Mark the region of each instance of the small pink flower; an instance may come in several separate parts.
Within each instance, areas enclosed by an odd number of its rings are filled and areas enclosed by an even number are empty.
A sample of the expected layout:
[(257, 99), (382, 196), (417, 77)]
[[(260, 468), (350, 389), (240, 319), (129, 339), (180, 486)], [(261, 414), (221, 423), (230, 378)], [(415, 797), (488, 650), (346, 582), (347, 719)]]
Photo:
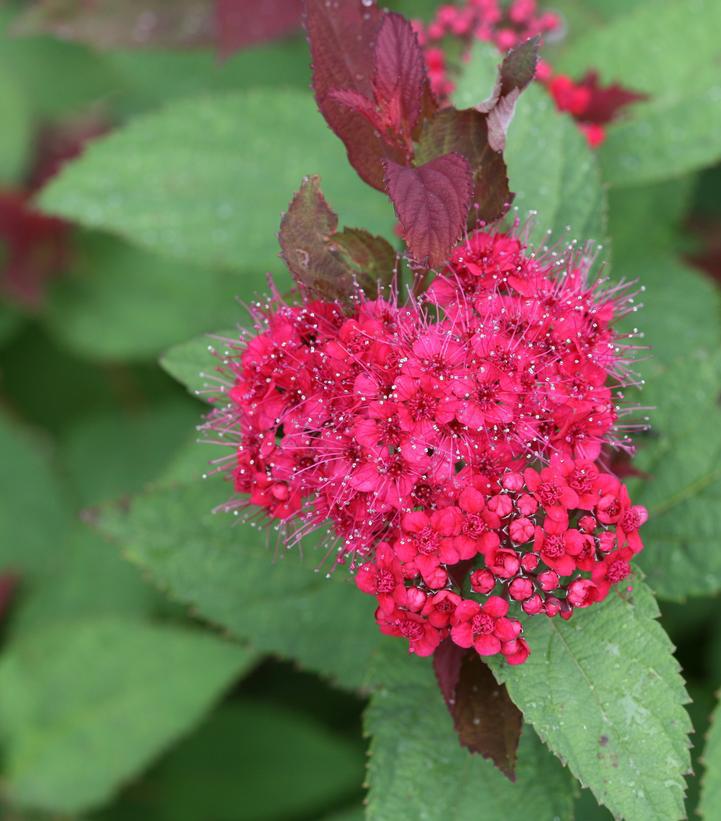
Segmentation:
[(568, 587), (567, 598), (570, 604), (574, 607), (586, 607), (594, 603), (600, 599), (600, 595), (599, 590), (592, 580), (582, 578), (571, 582)]
[(409, 641), (409, 652), (421, 656), (428, 656), (433, 654), (443, 637), (442, 632), (433, 627), (426, 618), (418, 614), (396, 610), (389, 614), (384, 612), (379, 609), (376, 616), (379, 628), (384, 634), (403, 637)]
[(481, 606), (476, 601), (464, 600), (457, 606), (452, 619), (451, 638), (458, 646), (466, 648), (473, 646), (480, 655), (493, 655), (501, 651), (502, 642), (508, 642), (517, 638), (522, 630), (519, 622), (506, 617), (508, 612), (508, 602), (497, 596), (492, 596)]
[(381, 542), (376, 549), (374, 560), (362, 565), (358, 570), (355, 577), (356, 586), (364, 593), (376, 596), (380, 609), (385, 612), (390, 613), (398, 606), (406, 602), (407, 595), (400, 563), (395, 557), (389, 544)]
[(560, 467), (549, 467), (541, 470), (540, 474), (534, 470), (529, 468), (523, 473), (528, 488), (551, 520), (567, 523), (568, 519), (568, 510), (578, 507), (579, 499), (578, 494), (568, 486), (566, 479)]
[(448, 627), (457, 607), (461, 601), (461, 597), (453, 592), (446, 590), (441, 590), (428, 598), (422, 611), (422, 615), (424, 615), (432, 626), (438, 629), (442, 629)]

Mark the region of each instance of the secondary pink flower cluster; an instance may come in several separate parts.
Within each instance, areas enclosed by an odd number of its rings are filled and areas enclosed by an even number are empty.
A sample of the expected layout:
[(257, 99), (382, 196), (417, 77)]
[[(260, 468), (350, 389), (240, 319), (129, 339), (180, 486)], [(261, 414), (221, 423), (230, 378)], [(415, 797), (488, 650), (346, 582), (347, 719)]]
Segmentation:
[(448, 38), (468, 45), (474, 40), (491, 42), (503, 53), (538, 35), (545, 35), (560, 28), (560, 18), (552, 12), (538, 13), (536, 0), (513, 0), (506, 8), (497, 0), (467, 0), (465, 5), (443, 5), (439, 7), (433, 20), (426, 26), (416, 20), (415, 26), (421, 42), (425, 47), (429, 78), (434, 92), (441, 98), (447, 97), (453, 90), (454, 86), (447, 74), (445, 54), (443, 47)]
[(538, 35), (548, 34), (559, 29), (561, 24), (560, 18), (552, 12), (539, 13), (536, 0), (513, 0), (506, 8), (497, 0), (466, 0), (465, 5), (446, 5), (440, 6), (433, 20), (426, 26), (418, 20), (413, 22), (421, 44), (425, 49), (428, 77), (435, 95), (443, 99), (452, 93), (454, 86), (448, 74), (445, 47), (450, 43), (459, 42), (465, 49), (475, 40), (492, 43), (503, 53)]
[[(485, 597), (500, 588), (527, 613), (566, 614), (607, 594), (609, 579), (620, 580), (619, 569), (605, 573), (608, 555), (627, 562), (624, 545), (637, 549), (635, 529), (617, 530), (617, 548), (604, 530), (632, 510), (621, 484), (593, 468), (603, 443), (626, 444), (616, 437), (618, 414), (614, 390), (628, 381), (626, 344), (612, 328), (613, 320), (634, 307), (627, 291), (588, 284), (590, 257), (578, 252), (532, 254), (515, 233), (476, 231), (460, 246), (422, 299), (400, 307), (395, 300), (360, 298), (349, 314), (335, 304), (305, 299), (302, 305), (287, 305), (277, 294), (267, 304), (253, 306), (257, 332), (244, 340), (227, 340), (221, 368), (221, 390), (213, 393), (215, 408), (205, 425), (232, 449), (218, 467), (231, 473), (237, 495), (224, 508), (258, 507), (282, 529), (290, 546), (314, 529), (327, 524), (338, 541), (335, 562), (359, 567), (359, 585), (379, 596), (378, 622), (383, 631), (406, 636), (414, 653), (429, 653), (448, 630), (459, 644), (471, 636), (478, 652), (502, 651), (509, 661), (521, 662), (528, 653), (517, 622), (507, 618), (508, 601), (492, 597), (482, 604), (466, 600), (456, 616), (464, 574), (480, 563), (469, 578), (473, 591)], [(551, 463), (540, 475), (526, 465)]]
[[(462, 50), (460, 57), (467, 58), (469, 45), (475, 40), (493, 43), (502, 54), (537, 35), (547, 35), (559, 31), (562, 22), (556, 13), (538, 11), (536, 0), (515, 0), (503, 9), (499, 0), (466, 0), (465, 5), (444, 5), (439, 8), (433, 21), (426, 26), (416, 20), (415, 26), (421, 43), (424, 47), (428, 74), (433, 91), (440, 100), (446, 100), (454, 90), (447, 59), (448, 45), (459, 44)], [(540, 60), (537, 67), (535, 78), (546, 87), (558, 109), (571, 115), (593, 149), (602, 144), (606, 136), (606, 125), (614, 120), (622, 108), (645, 97), (616, 84), (600, 86), (597, 73), (590, 71), (578, 82), (569, 76), (556, 73), (548, 63)]]

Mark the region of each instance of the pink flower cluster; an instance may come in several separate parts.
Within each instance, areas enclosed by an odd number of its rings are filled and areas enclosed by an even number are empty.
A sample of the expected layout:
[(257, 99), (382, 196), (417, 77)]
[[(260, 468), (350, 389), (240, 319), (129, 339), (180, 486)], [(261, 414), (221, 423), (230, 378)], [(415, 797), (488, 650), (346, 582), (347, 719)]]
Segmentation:
[[(382, 631), (409, 638), (411, 651), (427, 655), (449, 631), (454, 641), (483, 653), (502, 652), (510, 662), (522, 662), (528, 653), (519, 622), (506, 616), (511, 601), (528, 614), (564, 615), (604, 597), (640, 544), (632, 520), (640, 524), (646, 513), (631, 506), (622, 484), (594, 466), (604, 443), (627, 444), (617, 436), (619, 412), (614, 391), (628, 381), (626, 342), (612, 329), (612, 321), (634, 307), (625, 288), (605, 289), (587, 282), (591, 260), (581, 252), (532, 254), (517, 234), (477, 230), (459, 248), (423, 297), (402, 307), (394, 300), (360, 298), (349, 314), (333, 303), (306, 300), (300, 305), (287, 305), (276, 295), (267, 305), (255, 305), (256, 333), (243, 341), (227, 340), (214, 409), (205, 425), (232, 449), (218, 465), (232, 476), (237, 495), (223, 508), (237, 510), (252, 504), (278, 523), (290, 547), (315, 528), (328, 524), (338, 542), (335, 561), (358, 569), (358, 586), (378, 596), (377, 619)], [(483, 603), (462, 596), (466, 579)], [(549, 464), (539, 473), (527, 466)]]
[[(454, 90), (447, 58), (449, 44), (459, 43), (462, 50), (460, 58), (467, 57), (469, 45), (475, 40), (493, 43), (502, 54), (537, 35), (547, 35), (558, 31), (561, 26), (560, 18), (554, 13), (538, 11), (536, 0), (514, 0), (504, 9), (497, 0), (466, 0), (465, 6), (444, 5), (439, 8), (433, 21), (426, 26), (419, 22), (414, 23), (424, 49), (429, 79), (434, 92), (440, 100), (446, 100)], [(599, 147), (606, 138), (606, 125), (614, 120), (625, 106), (644, 99), (645, 95), (631, 91), (616, 84), (601, 87), (597, 73), (590, 71), (578, 82), (566, 75), (556, 73), (548, 63), (540, 60), (536, 70), (536, 79), (546, 87), (558, 110), (571, 115), (592, 148)]]
[(432, 22), (425, 26), (416, 20), (415, 26), (421, 43), (425, 48), (427, 66), (432, 89), (441, 100), (451, 94), (454, 87), (448, 75), (444, 47), (449, 38), (468, 45), (475, 40), (493, 43), (503, 54), (535, 36), (548, 34), (557, 30), (561, 24), (560, 18), (552, 12), (539, 13), (536, 0), (514, 0), (505, 8), (498, 0), (467, 0), (465, 5), (446, 4), (439, 7)]

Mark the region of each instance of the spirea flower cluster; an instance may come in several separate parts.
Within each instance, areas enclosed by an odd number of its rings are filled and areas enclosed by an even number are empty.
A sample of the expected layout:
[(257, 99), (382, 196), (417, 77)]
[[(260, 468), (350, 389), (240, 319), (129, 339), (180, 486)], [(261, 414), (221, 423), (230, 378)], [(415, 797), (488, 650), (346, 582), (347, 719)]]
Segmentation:
[(240, 342), (227, 339), (222, 357), (220, 389), (213, 392), (214, 409), (205, 425), (231, 448), (218, 467), (231, 475), (236, 494), (224, 509), (259, 508), (283, 533), (290, 547), (313, 529), (329, 525), (335, 564), (348, 564), (360, 589), (377, 597), (376, 617), (381, 631), (407, 638), (412, 652), (429, 655), (445, 636), (484, 655), (502, 653), (510, 663), (522, 663), (529, 653), (520, 622), (507, 613), (570, 617), (574, 609), (598, 602), (630, 572), (629, 560), (642, 548), (637, 530), (647, 517), (643, 508), (631, 505), (624, 485), (596, 465), (605, 442), (627, 447), (627, 437), (620, 434), (618, 392), (628, 381), (629, 343), (611, 327), (614, 320), (635, 307), (626, 288), (611, 289), (588, 283), (590, 256), (577, 251), (532, 253), (517, 234), (480, 230), (467, 237), (423, 297), (401, 307), (395, 299), (359, 299), (350, 312), (333, 303), (309, 300), (290, 306), (278, 296), (253, 308), (257, 331)]
[(451, 94), (455, 87), (448, 75), (444, 47), (448, 41), (469, 44), (476, 40), (492, 43), (503, 53), (538, 35), (547, 35), (560, 29), (562, 21), (554, 12), (539, 12), (536, 0), (514, 0), (505, 8), (498, 0), (468, 0), (462, 5), (445, 4), (439, 7), (432, 21), (426, 26), (417, 20), (414, 25), (425, 51), (429, 77), (434, 92), (441, 99)]
[[(431, 22), (427, 26), (417, 20), (414, 25), (420, 41), (423, 46), (429, 79), (433, 90), (439, 100), (444, 101), (453, 93), (454, 87), (448, 56), (465, 59), (470, 55), (470, 45), (476, 40), (492, 43), (502, 54), (536, 36), (548, 37), (561, 35), (562, 20), (556, 13), (539, 10), (536, 0), (514, 0), (505, 7), (497, 0), (467, 0), (463, 5), (442, 5)], [(557, 72), (546, 61), (538, 60), (535, 78), (548, 90), (558, 110), (570, 114), (592, 148), (600, 146), (606, 138), (606, 128), (618, 115), (623, 108), (645, 97), (616, 83), (602, 87), (596, 71), (588, 71), (579, 81)]]

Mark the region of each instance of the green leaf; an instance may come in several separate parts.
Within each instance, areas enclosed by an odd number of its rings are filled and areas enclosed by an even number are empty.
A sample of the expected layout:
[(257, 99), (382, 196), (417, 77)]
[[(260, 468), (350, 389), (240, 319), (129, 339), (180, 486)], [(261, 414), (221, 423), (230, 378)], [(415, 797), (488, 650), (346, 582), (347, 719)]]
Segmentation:
[(194, 724), (226, 688), (254, 661), (248, 651), (211, 636), (178, 627), (163, 627), (114, 619), (96, 619), (86, 622), (61, 623), (22, 637), (7, 648), (0, 662), (0, 723), (5, 744), (4, 792), (11, 804), (59, 813), (75, 813), (104, 802), (117, 787), (140, 770)]
[(590, 28), (585, 36), (576, 38), (559, 59), (557, 70), (580, 74), (587, 70), (590, 62), (606, 81), (617, 80), (634, 89), (659, 97), (670, 90), (693, 89), (698, 72), (712, 65), (719, 52), (717, 27), (721, 22), (721, 7), (713, 0), (671, 0), (661, 5), (647, 2), (640, 3), (627, 14), (617, 16), (606, 25)]
[(122, 798), (130, 817), (168, 821), (194, 821), (211, 818), (215, 821), (236, 821), (240, 818), (256, 821), (275, 821), (282, 818), (319, 818), (321, 811), (357, 794), (363, 778), (363, 749), (329, 731), (308, 717), (277, 704), (245, 699), (225, 705), (214, 711), (201, 727), (169, 754), (145, 780)]
[(692, 203), (697, 181), (693, 175), (679, 179), (667, 180), (656, 184), (612, 189), (609, 193), (609, 233), (612, 239), (613, 258), (615, 279), (634, 277), (633, 265), (640, 264), (649, 258), (666, 257), (675, 251), (679, 252), (682, 241), (682, 223)]
[(513, 668), (494, 660), (493, 668), (542, 740), (567, 764), (571, 772), (616, 816), (632, 821), (646, 821), (650, 818), (678, 819), (684, 817), (685, 775), (690, 769), (688, 734), (691, 724), (683, 705), (688, 699), (670, 641), (657, 621), (658, 609), (649, 589), (641, 580), (633, 580), (633, 592), (613, 593), (605, 602), (575, 614), (567, 623), (559, 619), (535, 618), (527, 620), (526, 633), (532, 652), (527, 663)]
[(24, 586), (16, 606), (12, 612), (12, 630), (15, 637), (61, 621), (84, 620), (114, 616), (143, 619), (155, 611), (159, 611), (164, 604), (157, 591), (142, 578), (139, 569), (123, 559), (118, 551), (86, 526), (79, 524), (72, 528), (66, 537), (52, 544), (52, 549), (62, 559), (53, 573), (33, 580), (32, 587)]
[(139, 564), (157, 584), (205, 618), (228, 629), (233, 635), (247, 640), (259, 650), (295, 659), (303, 666), (329, 676), (343, 686), (357, 689), (365, 683), (369, 658), (382, 639), (373, 620), (373, 602), (357, 591), (343, 567), (326, 579), (325, 572), (315, 572), (327, 552), (313, 549), (313, 539), (305, 540), (302, 549), (285, 552), (271, 546), (278, 536), (238, 523), (230, 515), (211, 512), (230, 495), (230, 488), (215, 480), (180, 487), (154, 490), (134, 499), (128, 510), (112, 506), (101, 513), (99, 527), (118, 542), (129, 559)]
[(631, 89), (649, 94), (650, 101), (632, 106), (624, 121), (610, 128), (608, 138), (599, 151), (605, 179), (616, 185), (629, 185), (672, 177), (713, 163), (721, 154), (721, 145), (714, 137), (721, 125), (721, 89), (717, 65), (720, 53), (717, 33), (721, 24), (721, 6), (714, 0), (674, 0), (663, 4), (643, 3), (626, 15), (618, 16), (605, 26), (592, 28), (586, 36), (576, 40), (560, 61), (559, 68), (572, 74), (580, 74), (589, 68), (589, 55), (593, 55), (593, 67), (599, 71), (604, 82), (618, 81)]
[(0, 486), (2, 490), (0, 497), (0, 568), (14, 569), (22, 574), (39, 575), (52, 572), (58, 562), (57, 543), (63, 539), (71, 524), (70, 509), (63, 487), (51, 467), (47, 450), (26, 431), (0, 414)]
[[(17, 12), (17, 4), (0, 4), (0, 71), (7, 71), (21, 89), (27, 106), (33, 116), (44, 120), (76, 115), (84, 109), (117, 94), (121, 85), (119, 79), (101, 57), (87, 48), (48, 37), (20, 38), (11, 37), (6, 31)], [(12, 123), (3, 119), (3, 130), (13, 127)], [(62, 82), (51, 82), (50, 78), (62, 77)]]
[(13, 75), (0, 61), (0, 108), (3, 118), (3, 125), (0, 131), (0, 183), (10, 183), (18, 181), (24, 171), (31, 139), (31, 125), (26, 103), (21, 89), (17, 84)]
[(236, 299), (250, 299), (267, 288), (263, 272), (234, 274), (191, 266), (145, 251), (108, 235), (87, 233), (75, 245), (72, 268), (55, 286), (46, 319), (50, 332), (63, 344), (80, 355), (102, 360), (141, 360), (155, 357), (165, 348), (195, 333), (200, 334), (229, 324), (245, 314)]
[[(638, 368), (644, 376), (651, 378), (660, 367), (676, 360), (683, 351), (687, 355), (698, 349), (714, 350), (721, 346), (721, 293), (712, 281), (697, 271), (668, 255), (649, 256), (637, 262), (625, 264), (619, 258), (614, 265), (614, 274), (629, 279), (636, 279), (645, 289), (638, 299), (641, 309), (624, 320), (624, 327), (638, 327), (644, 335), (639, 344), (649, 346), (649, 350), (640, 352)], [(652, 408), (650, 414), (652, 424), (656, 424), (658, 413), (665, 414), (663, 407), (670, 398), (660, 392), (651, 400), (644, 389), (633, 398)], [(697, 408), (685, 403), (682, 414), (700, 419)]]
[[(8, 305), (0, 303), (0, 346), (11, 338), (22, 322), (22, 317), (15, 309)], [(2, 257), (2, 253), (0, 250), (0, 260)]]
[(705, 748), (702, 760), (705, 770), (702, 782), (701, 797), (698, 811), (702, 818), (711, 821), (721, 816), (721, 723), (719, 716), (721, 710), (717, 704), (712, 716), (711, 725), (707, 735)]
[[(694, 180), (688, 178), (683, 180), (672, 180), (649, 186), (612, 190), (609, 198), (612, 247), (613, 279), (637, 280), (644, 290), (638, 301), (642, 309), (622, 321), (622, 328), (629, 330), (636, 326), (644, 333), (642, 344), (649, 346), (649, 352), (641, 352), (636, 368), (643, 375), (653, 375), (661, 364), (672, 362), (683, 351), (691, 351), (702, 347), (711, 350), (721, 346), (721, 293), (710, 279), (675, 258), (682, 248), (682, 221), (689, 206)], [(637, 398), (644, 405), (648, 404), (642, 392)]]
[(721, 354), (698, 351), (684, 354), (649, 378), (641, 395), (643, 402), (654, 409), (651, 413), (652, 428), (650, 436), (642, 442), (633, 464), (649, 478), (631, 480), (630, 493), (635, 502), (648, 508), (649, 520), (642, 530), (646, 550), (638, 557), (650, 584), (661, 597), (679, 601), (690, 595), (704, 595), (721, 591), (721, 552), (711, 548), (717, 543), (721, 517)]
[(548, 94), (537, 85), (526, 90), (520, 97), (509, 129), (505, 153), (511, 190), (517, 193), (514, 203), (523, 220), (531, 209), (537, 211), (532, 236), (537, 243), (547, 240), (546, 230), (551, 230), (551, 240), (604, 241), (606, 231), (606, 199), (595, 155), (571, 120), (557, 112)]
[(310, 81), (308, 49), (305, 38), (298, 37), (246, 48), (222, 61), (211, 51), (189, 50), (176, 51), (164, 50), (114, 50), (103, 55), (104, 62), (110, 67), (123, 85), (118, 94), (117, 105), (123, 111), (133, 112), (155, 108), (174, 100), (214, 91), (237, 91), (248, 88), (274, 86), (308, 88)]
[(191, 394), (196, 395), (201, 394), (214, 383), (214, 371), (217, 363), (212, 354), (212, 350), (222, 350), (222, 338), (238, 338), (238, 331), (226, 330), (210, 335), (205, 335), (171, 347), (161, 358), (161, 365), (170, 375), (186, 387)]
[(391, 208), (383, 196), (361, 183), (347, 163), (341, 144), (328, 129), (316, 109), (310, 94), (299, 91), (266, 89), (185, 100), (136, 119), (128, 126), (93, 144), (79, 160), (69, 165), (45, 191), (40, 202), (48, 210), (84, 224), (118, 233), (145, 247), (176, 257), (212, 265), (258, 270), (279, 269), (277, 233), (281, 213), (304, 174), (320, 174), (329, 197), (345, 222), (380, 232), (391, 227)]
[[(632, 8), (648, 0), (554, 0), (552, 10), (561, 14), (563, 19), (564, 29), (568, 32), (569, 38), (576, 38), (591, 27), (597, 26), (614, 17), (627, 14)], [(547, 44), (549, 52), (554, 46), (552, 42)], [(556, 37), (550, 37), (551, 41), (555, 41)], [(550, 60), (554, 65), (556, 60)]]
[(652, 182), (678, 176), (714, 164), (721, 155), (721, 147), (717, 138), (721, 125), (721, 88), (717, 76), (697, 77), (689, 88), (666, 94), (652, 101), (634, 104), (628, 118), (609, 128), (607, 137), (599, 151), (604, 180), (614, 186), (625, 186), (645, 182)]
[(64, 433), (58, 453), (68, 482), (79, 505), (88, 506), (111, 501), (124, 494), (140, 492), (145, 485), (156, 479), (169, 464), (199, 420), (200, 406), (182, 396), (178, 399), (159, 401), (140, 409), (108, 411), (92, 415), (79, 421)]
[(515, 783), (510, 782), (487, 760), (464, 749), (460, 744), (428, 659), (409, 658), (403, 646), (388, 639), (376, 661), (376, 675), (380, 675), (381, 683), (373, 694), (365, 718), (365, 730), (372, 736), (368, 772), (369, 792), (366, 817), (371, 821), (430, 819), (448, 818), (457, 821), (474, 821), (480, 817), (516, 821), (572, 818), (573, 788), (570, 778), (540, 743), (529, 726), (523, 733), (519, 749)]
[(476, 106), (490, 96), (493, 90), (501, 58), (497, 49), (492, 44), (478, 40), (473, 43), (468, 61), (464, 64), (464, 68), (459, 78), (452, 96), (453, 104), (456, 108), (462, 109)]

